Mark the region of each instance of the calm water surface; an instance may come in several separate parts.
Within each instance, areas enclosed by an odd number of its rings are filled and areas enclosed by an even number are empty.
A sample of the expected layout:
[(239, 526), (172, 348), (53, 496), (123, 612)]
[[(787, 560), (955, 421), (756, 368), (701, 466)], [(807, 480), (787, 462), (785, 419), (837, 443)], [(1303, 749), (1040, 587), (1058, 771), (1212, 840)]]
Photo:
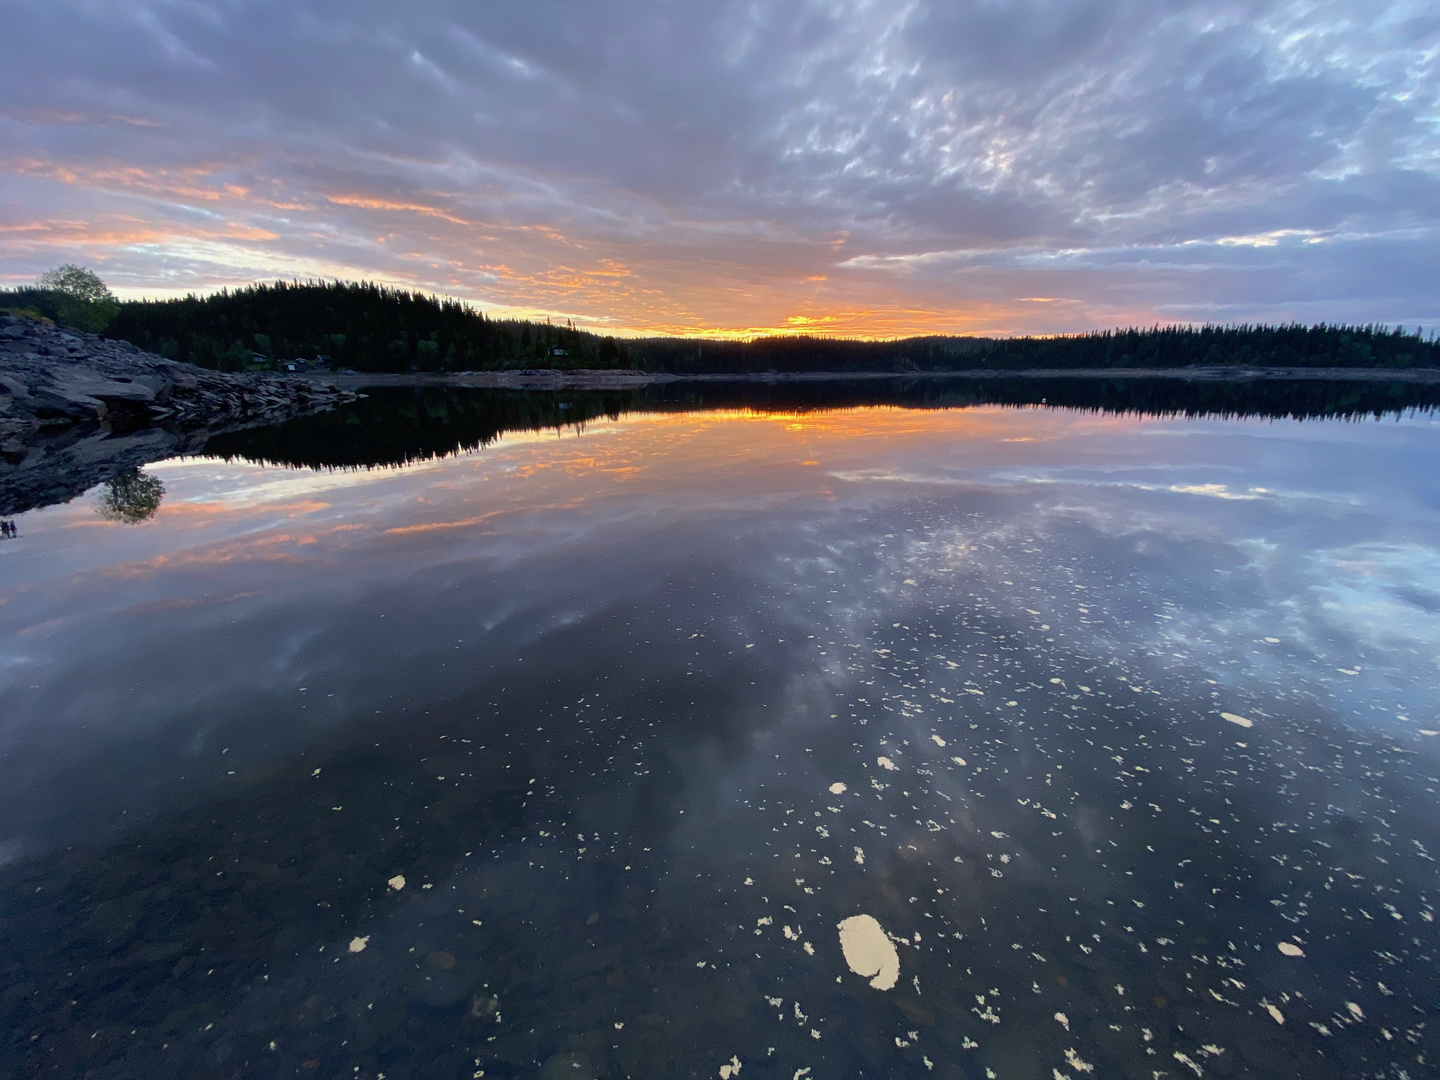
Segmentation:
[[(0, 1077), (516, 1077), (967, 1078), (1434, 1077), (1440, 1050), (1435, 913), (1440, 842), (1440, 422), (1422, 414), (1365, 422), (1147, 419), (1049, 409), (976, 408), (751, 414), (743, 411), (631, 414), (394, 469), (309, 471), (210, 457), (152, 465), (167, 491), (157, 516), (138, 526), (105, 521), (91, 496), (22, 516), (0, 559)], [(846, 963), (837, 924), (860, 913), (878, 920), (899, 962), (892, 987), (878, 990)]]

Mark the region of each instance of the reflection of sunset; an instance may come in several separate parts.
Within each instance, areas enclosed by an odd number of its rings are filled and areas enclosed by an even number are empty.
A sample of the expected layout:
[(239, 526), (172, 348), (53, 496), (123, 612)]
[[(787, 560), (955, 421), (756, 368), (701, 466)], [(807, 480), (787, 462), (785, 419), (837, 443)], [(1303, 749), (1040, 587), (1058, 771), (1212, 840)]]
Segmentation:
[[(1069, 412), (991, 407), (931, 411), (884, 406), (807, 411), (718, 410), (698, 413), (640, 413), (589, 422), (583, 433), (516, 432), (484, 450), (407, 467), (357, 471), (315, 472), (204, 459), (176, 459), (155, 465), (169, 492), (152, 523), (138, 528), (106, 525), (85, 500), (41, 512), (45, 530), (57, 542), (56, 566), (78, 587), (98, 576), (109, 590), (122, 580), (139, 587), (153, 578), (206, 580), (223, 573), (242, 594), (252, 576), (304, 572), (304, 567), (400, 558), (394, 545), (425, 545), (441, 551), (457, 537), (474, 538), (484, 551), (563, 543), (637, 514), (642, 518), (774, 505), (803, 497), (834, 503), (852, 486), (908, 475), (912, 460), (1017, 463), (1032, 455), (1054, 456), (1054, 441), (1083, 440), (1157, 421)], [(25, 583), (0, 595), (0, 604), (33, 589)], [(144, 602), (180, 603), (181, 598), (146, 598)], [(964, 445), (964, 455), (945, 452)]]
[(468, 528), (483, 524), (498, 515), (498, 511), (491, 514), (485, 514), (456, 520), (397, 526), (384, 530), (386, 536), (398, 536), (442, 530)]

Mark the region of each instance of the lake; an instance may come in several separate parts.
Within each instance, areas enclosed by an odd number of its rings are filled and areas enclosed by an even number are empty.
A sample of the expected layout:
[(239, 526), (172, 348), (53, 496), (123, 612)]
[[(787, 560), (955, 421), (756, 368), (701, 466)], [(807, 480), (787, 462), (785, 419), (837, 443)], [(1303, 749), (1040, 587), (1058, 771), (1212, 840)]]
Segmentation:
[(131, 523), (104, 508), (104, 491), (20, 515), (0, 554), (0, 1077), (670, 1078), (1390, 1078), (1435, 1076), (1440, 1043), (1435, 906), (1440, 900), (1440, 416), (1381, 387), (1171, 389), (1071, 383), (1021, 392), (747, 387), (583, 395), (387, 390), (332, 414), (213, 439), (203, 455), (149, 465), (165, 494)]

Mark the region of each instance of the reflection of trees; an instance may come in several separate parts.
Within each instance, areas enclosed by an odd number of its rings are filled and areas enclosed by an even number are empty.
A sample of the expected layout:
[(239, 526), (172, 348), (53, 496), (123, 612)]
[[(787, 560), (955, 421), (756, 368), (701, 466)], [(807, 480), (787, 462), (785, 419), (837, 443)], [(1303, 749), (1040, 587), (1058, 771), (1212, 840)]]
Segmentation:
[(634, 395), (628, 391), (568, 391), (564, 393), (508, 390), (370, 388), (362, 399), (338, 409), (297, 418), (278, 425), (247, 429), (215, 436), (206, 443), (204, 454), (296, 467), (329, 468), (396, 466), (485, 447), (507, 432), (577, 429), (598, 415), (616, 418), (627, 409)]
[(654, 385), (641, 390), (533, 391), (502, 389), (371, 387), (362, 399), (338, 409), (295, 418), (281, 424), (214, 435), (205, 445), (204, 454), (295, 468), (340, 468), (397, 466), (485, 447), (510, 431), (579, 430), (591, 419), (635, 413), (746, 409), (761, 412), (824, 411), (876, 406), (924, 409), (958, 409), (987, 404), (1064, 408), (1119, 415), (1305, 418), (1356, 418), (1396, 414), (1412, 409), (1428, 414), (1440, 409), (1440, 385), (1394, 381), (1268, 380), (1253, 382), (1133, 378), (900, 378), (782, 382), (682, 382)]
[(161, 503), (165, 490), (163, 483), (156, 477), (143, 473), (137, 468), (132, 468), (107, 482), (99, 497), (98, 512), (108, 520), (136, 524), (147, 520), (155, 515)]

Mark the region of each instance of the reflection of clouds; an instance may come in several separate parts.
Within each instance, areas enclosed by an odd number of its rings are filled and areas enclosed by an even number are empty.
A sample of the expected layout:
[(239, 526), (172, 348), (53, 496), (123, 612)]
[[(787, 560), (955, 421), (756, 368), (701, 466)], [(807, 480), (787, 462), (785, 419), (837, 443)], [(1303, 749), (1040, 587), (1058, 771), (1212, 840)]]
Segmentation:
[(449, 521), (443, 521), (392, 527), (384, 531), (386, 536), (400, 536), (428, 532), (456, 529), (467, 529), (490, 522), (500, 515), (500, 510), (490, 514), (486, 514)]
[[(1422, 425), (1357, 426), (1272, 424), (1259, 457), (1250, 424), (1155, 422), (989, 407), (935, 412), (881, 408), (810, 414), (649, 414), (593, 423), (582, 435), (522, 434), (475, 453), (390, 471), (314, 473), (193, 459), (161, 465), (172, 500), (147, 532), (69, 528), (90, 510), (61, 505), (27, 515), (28, 541), (0, 561), (0, 631), (46, 627), (25, 637), (26, 666), (10, 659), (0, 671), (9, 706), (4, 738), (31, 737), (33, 767), (63, 769), (82, 748), (170, 726), (191, 732), (200, 716), (223, 719), (246, 694), (274, 703), (322, 675), (362, 696), (368, 680), (406, 679), (400, 698), (433, 702), (471, 678), (473, 668), (427, 669), (438, 650), (492, 632), (495, 650), (522, 649), (648, 588), (668, 570), (683, 578), (707, 559), (740, 582), (713, 602), (737, 634), (760, 620), (746, 605), (793, 627), (818, 617), (796, 600), (796, 583), (820, 589), (825, 629), (837, 642), (863, 643), (875, 622), (965, 577), (975, 593), (1006, 580), (1042, 588), (1006, 617), (1047, 621), (1099, 655), (1140, 657), (1159, 647), (1212, 670), (1261, 671), (1244, 644), (1262, 632), (1313, 644), (1356, 609), (1367, 641), (1434, 639), (1435, 554), (1399, 533), (1434, 521), (1392, 464), (1431, 461), (1431, 429)], [(853, 678), (834, 653), (796, 671), (787, 694), (796, 718), (828, 717)], [(1073, 583), (1089, 584), (1099, 605), (1142, 605), (1128, 626), (1099, 631), (1074, 606), (1040, 604), (1041, 596), (1075, 598)], [(141, 703), (109, 691), (123, 676), (95, 659), (117, 656), (156, 687)], [(1171, 602), (1174, 618), (1159, 621), (1154, 605)], [(173, 657), (201, 657), (176, 672)]]
[[(1214, 482), (1160, 483), (1138, 479), (1115, 479), (1092, 467), (1076, 468), (1060, 468), (1039, 471), (997, 470), (982, 478), (998, 484), (1021, 484), (1079, 489), (1111, 489), (1117, 492), (1151, 493), (1196, 496), (1231, 502), (1269, 501), (1279, 503), (1319, 502), (1348, 506), (1361, 506), (1365, 500), (1358, 494), (1318, 490), (1287, 490), (1258, 486), (1234, 490), (1227, 484)], [(1194, 472), (1195, 465), (1187, 463), (1165, 464), (1156, 462), (1143, 470), (1148, 473)], [(982, 477), (903, 477), (916, 483), (978, 482)], [(1137, 471), (1131, 464), (1111, 470), (1115, 472), (1133, 473)], [(1245, 472), (1242, 466), (1228, 466), (1226, 471)]]
[[(265, 473), (256, 474), (248, 470), (228, 482), (222, 481), (186, 500), (190, 505), (206, 508), (242, 510), (262, 504), (278, 502), (345, 489), (365, 487), (383, 482), (393, 474), (381, 470), (359, 471), (338, 471), (327, 473), (296, 470), (270, 480), (261, 479)], [(416, 471), (423, 471), (430, 462), (415, 466)]]
[(283, 508), (276, 507), (274, 512), (289, 519), (322, 512), (331, 508), (331, 503), (295, 497), (303, 492), (278, 493), (273, 491), (255, 500), (227, 497), (194, 499), (174, 504), (166, 510), (173, 525), (188, 525), (187, 519), (202, 523), (227, 514), (242, 513), (260, 504), (285, 502)]
[(905, 473), (882, 469), (863, 469), (833, 471), (827, 474), (835, 479), (858, 483), (876, 482), (881, 483), (938, 484), (958, 482), (952, 477), (933, 474)]
[(1226, 484), (1207, 483), (1205, 484), (1171, 485), (1168, 490), (1182, 494), (1190, 494), (1226, 500), (1249, 501), (1265, 497), (1270, 494), (1266, 489), (1258, 487), (1251, 488), (1244, 492), (1232, 492)]
[[(642, 510), (675, 514), (760, 509), (798, 493), (867, 502), (895, 485), (1055, 489), (1037, 505), (1058, 513), (1060, 500), (1101, 522), (1107, 515), (1149, 528), (1163, 528), (1165, 515), (1186, 534), (1212, 519), (1182, 503), (1126, 500), (1127, 493), (1278, 506), (1318, 499), (1348, 510), (1371, 502), (1371, 493), (1322, 468), (1280, 459), (1262, 466), (1264, 483), (1244, 483), (1256, 471), (1248, 441), (1257, 425), (1176, 424), (1070, 413), (988, 407), (934, 412), (885, 408), (774, 416), (739, 410), (710, 414), (644, 415), (594, 423), (581, 435), (556, 439), (552, 433), (518, 433), (481, 452), (394, 470), (343, 472), (292, 471), (195, 459), (159, 464), (172, 494), (160, 518), (185, 527), (190, 547), (208, 542), (250, 543), (300, 517), (313, 535), (430, 529), (437, 523), (493, 521), (506, 510), (582, 512), (597, 521)], [(92, 556), (113, 565), (120, 550), (134, 551), (144, 563), (150, 546), (175, 547), (174, 534), (110, 535), (98, 542), (92, 517), (59, 507), (32, 518), (84, 532), (63, 548), (82, 563)], [(1314, 458), (1345, 453), (1357, 426), (1268, 424), (1265, 446), (1286, 449), (1285, 432), (1314, 447)], [(1391, 438), (1424, 431), (1425, 424), (1370, 429)], [(1134, 436), (1149, 442), (1143, 466), (1133, 461)], [(1324, 488), (1294, 482), (1323, 476)], [(560, 532), (570, 534), (580, 518), (571, 517)], [(1233, 529), (1244, 520), (1226, 518), (1224, 528)]]
[[(450, 1049), (466, 986), (447, 1004), (416, 994), (423, 965), (464, 973), (484, 1010), (501, 996), (519, 1042), (497, 1025), (494, 1060), (535, 1047), (530, 1008), (556, 1015), (645, 1016), (662, 985), (681, 1016), (728, 975), (715, 945), (770, 904), (810, 926), (835, 925), (830, 911), (887, 910), (886, 924), (932, 941), (983, 932), (983, 916), (1055, 895), (1060, 911), (1019, 928), (1039, 965), (1064, 956), (1078, 917), (1108, 941), (1118, 904), (1143, 934), (1214, 920), (1222, 882), (1262, 918), (1285, 886), (1250, 872), (1274, 853), (1284, 877), (1335, 808), (1370, 800), (1387, 748), (1356, 740), (1334, 764), (1338, 726), (1301, 699), (1316, 664), (1281, 656), (1263, 679), (1236, 668), (1254, 642), (1217, 640), (1205, 617), (1217, 611), (1261, 615), (1283, 603), (1249, 578), (1212, 584), (1250, 534), (1265, 533), (1271, 571), (1324, 544), (1345, 552), (1342, 573), (1374, 576), (1371, 548), (1336, 543), (1329, 521), (1263, 500), (1197, 498), (1157, 481), (1150, 490), (1063, 484), (924, 489), (907, 479), (967, 458), (1004, 465), (1035, 448), (977, 440), (965, 416), (858, 415), (819, 436), (790, 422), (618, 424), (601, 440), (548, 442), (390, 475), (393, 484), (332, 490), (325, 499), (351, 547), (302, 565), (171, 565), (117, 588), (124, 612), (85, 607), (94, 592), (60, 579), (32, 603), (73, 613), (44, 695), (8, 695), (0, 737), (29, 736), (0, 765), (0, 834), (43, 852), (49, 814), (73, 831), (124, 806), (129, 824), (169, 797), (199, 802), (178, 852), (170, 813), (156, 815), (164, 845), (146, 825), (91, 829), (107, 853), (96, 881), (66, 876), (61, 900), (37, 898), (40, 913), (89, 910), (167, 872), (204, 916), (256, 895), (250, 877), (283, 881), (290, 896), (221, 950), (254, 935), (272, 978), (219, 1009), (195, 1041), (148, 1044), (190, 1061), (263, 1030), (304, 996), (333, 1005), (327, 1045), (380, 1030), (436, 1031)], [(1053, 971), (1013, 954), (1005, 936), (971, 969), (911, 945), (930, 1002), (1022, 971), (1006, 1019), (1024, 1033), (1048, 1026), (1053, 1002), (1027, 1017), (1025, 982)], [(241, 502), (208, 526), (163, 529), (156, 558), (297, 542), (285, 502)], [(807, 1000), (835, 971), (777, 951), (799, 940), (768, 913), (735, 1001), (754, 1001), (757, 979)], [(1076, 525), (1072, 506), (1112, 509), (1155, 504), (1154, 528), (1138, 538)], [(1256, 756), (1241, 756), (1213, 712), (1240, 701), (1255, 720)], [(624, 980), (568, 966), (621, 935)], [(1210, 945), (1219, 971), (1264, 932), (1226, 908), (1236, 943)], [(287, 912), (330, 923), (307, 947), (282, 947)], [(1098, 453), (1091, 434), (1073, 433), (1047, 450), (1065, 460)], [(1177, 543), (1177, 522), (1237, 525), (1200, 543)], [(110, 538), (93, 549), (92, 575), (133, 557)], [(199, 463), (166, 476), (198, 497), (213, 480)], [(1404, 588), (1420, 602), (1436, 567), (1428, 547)], [(73, 965), (110, 985), (107, 945), (86, 932), (98, 961)], [(1342, 932), (1340, 885), (1310, 897)], [(1102, 448), (1146, 460), (1154, 449), (1110, 432)], [(826, 473), (853, 474), (831, 503)], [(1411, 931), (1378, 917), (1401, 947)], [(1411, 916), (1413, 884), (1393, 909)], [(630, 456), (638, 472), (602, 468)], [(1393, 807), (1369, 805), (1379, 827)]]
[(1372, 648), (1379, 649), (1403, 645), (1432, 652), (1434, 661), (1440, 664), (1440, 551), (1421, 544), (1359, 544), (1312, 553), (1305, 561), (1303, 571), (1319, 617), (1345, 631)]
[[(978, 487), (986, 484), (1003, 487), (1014, 485), (1045, 485), (1070, 488), (1109, 488), (1121, 491), (1153, 492), (1200, 496), (1228, 501), (1251, 501), (1273, 498), (1299, 499), (1325, 497), (1301, 493), (1277, 493), (1262, 487), (1252, 487), (1243, 491), (1233, 491), (1228, 485), (1219, 483), (1200, 483), (1163, 485), (1134, 481), (1089, 479), (1081, 472), (1059, 469), (1045, 473), (1021, 472), (1010, 470), (989, 470), (982, 467), (963, 472), (930, 472), (869, 469), (834, 471), (828, 474), (836, 479), (857, 483), (878, 482), (924, 485)], [(1003, 442), (1023, 441), (1007, 439)]]

